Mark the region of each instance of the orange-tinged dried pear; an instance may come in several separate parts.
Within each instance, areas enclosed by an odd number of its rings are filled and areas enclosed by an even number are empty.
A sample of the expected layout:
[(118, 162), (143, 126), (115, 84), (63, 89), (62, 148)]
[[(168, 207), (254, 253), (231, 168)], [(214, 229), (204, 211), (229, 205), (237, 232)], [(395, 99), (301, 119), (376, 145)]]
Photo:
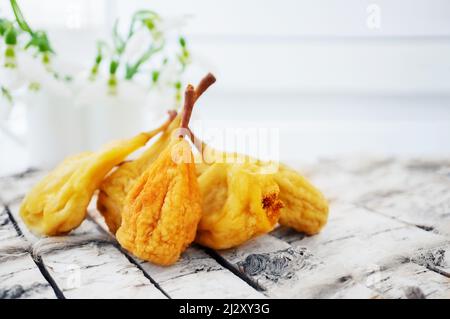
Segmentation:
[[(194, 160), (190, 145), (182, 135), (174, 138), (158, 157), (155, 162), (151, 164), (137, 180), (131, 188), (124, 201), (121, 225), (115, 234), (120, 245), (140, 258), (161, 265), (170, 265), (176, 262), (181, 254), (194, 239), (198, 223), (201, 217), (201, 196), (196, 176)], [(186, 89), (184, 110), (180, 128), (187, 128), (191, 111), (195, 101), (195, 91), (191, 85)]]
[(284, 165), (280, 165), (279, 170), (274, 176), (276, 181), (280, 188), (280, 198), (285, 206), (281, 211), (279, 224), (293, 228), (298, 231), (311, 235), (317, 234), (326, 224), (328, 217), (328, 202), (319, 190), (312, 185), (309, 181), (294, 170)]
[[(103, 216), (110, 231), (115, 234), (121, 223), (121, 217), (123, 209), (123, 204), (127, 194), (137, 179), (151, 163), (153, 163), (168, 145), (170, 143), (173, 132), (178, 129), (181, 123), (181, 114), (179, 114), (164, 133), (136, 160), (125, 163), (121, 165), (102, 182), (97, 203), (97, 207)], [(207, 74), (199, 83), (195, 90), (195, 99), (198, 99), (216, 80), (212, 74)]]
[[(196, 242), (202, 245), (215, 249), (225, 249), (237, 246), (255, 237), (271, 231), (276, 225), (283, 205), (279, 198), (279, 188), (272, 175), (266, 168), (267, 164), (249, 157), (236, 154), (229, 154), (221, 153), (224, 160), (208, 165), (203, 162), (196, 165), (201, 172), (198, 177), (200, 188), (203, 198), (202, 209), (203, 213), (198, 228)], [(235, 162), (229, 163), (225, 159), (235, 158)], [(203, 142), (203, 152), (208, 147)]]
[[(323, 194), (304, 177), (296, 171), (281, 163), (276, 163), (264, 161), (246, 156), (221, 153), (209, 147), (197, 139), (196, 144), (203, 154), (197, 159), (197, 174), (200, 181), (202, 176), (211, 166), (207, 163), (212, 163), (217, 159), (223, 162), (225, 158), (235, 156), (240, 157), (241, 162), (249, 161), (261, 169), (262, 168), (272, 176), (279, 188), (279, 192), (278, 199), (283, 203), (283, 207), (280, 211), (280, 216), (279, 223), (283, 225), (305, 233), (310, 236), (316, 234), (326, 225), (329, 210), (327, 201)], [(208, 160), (202, 160), (206, 157)], [(205, 193), (207, 191), (205, 186)]]
[(43, 235), (60, 235), (69, 232), (80, 225), (86, 216), (87, 207), (94, 193), (108, 172), (115, 166), (121, 162), (130, 154), (143, 146), (155, 135), (167, 128), (173, 117), (154, 131), (139, 134), (131, 139), (116, 141), (109, 143), (96, 152), (88, 152), (67, 158), (34, 187), (23, 200), (20, 209), (20, 215), (29, 229), (35, 233)]
[(153, 163), (167, 146), (169, 142), (174, 129), (179, 127), (181, 117), (177, 116), (167, 129), (156, 141), (135, 160), (129, 161), (121, 164), (117, 169), (107, 176), (101, 184), (99, 189), (99, 193), (97, 201), (97, 208), (104, 218), (107, 225), (111, 233), (115, 234), (121, 223), (121, 216), (126, 195), (130, 190), (134, 183), (150, 164)]

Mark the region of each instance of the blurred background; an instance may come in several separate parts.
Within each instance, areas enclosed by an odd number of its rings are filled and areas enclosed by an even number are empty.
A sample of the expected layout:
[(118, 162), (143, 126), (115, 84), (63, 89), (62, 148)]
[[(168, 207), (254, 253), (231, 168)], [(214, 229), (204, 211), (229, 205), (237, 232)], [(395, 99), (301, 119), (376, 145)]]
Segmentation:
[[(152, 1), (124, 0), (20, 0), (19, 3), (27, 20), (33, 27), (47, 30), (58, 57), (63, 57), (64, 68), (73, 73), (91, 68), (96, 52), (96, 40), (108, 37), (117, 18), (125, 22), (137, 9), (151, 9), (168, 18), (184, 17), (185, 23), (181, 30), (188, 42), (194, 64), (185, 77), (195, 84), (205, 71), (212, 71), (219, 80), (200, 102), (196, 110), (203, 126), (216, 127), (255, 127), (274, 128), (279, 134), (279, 157), (283, 160), (313, 161), (321, 157), (376, 155), (404, 157), (413, 156), (450, 157), (450, 2), (445, 0), (381, 0), (377, 1), (355, 0), (244, 0), (213, 1), (201, 0), (156, 0)], [(30, 154), (3, 131), (0, 135), (0, 174), (17, 171), (30, 165)], [(27, 130), (24, 112), (11, 113), (8, 126), (16, 131)], [(1, 1), (0, 15), (13, 17), (8, 1)]]

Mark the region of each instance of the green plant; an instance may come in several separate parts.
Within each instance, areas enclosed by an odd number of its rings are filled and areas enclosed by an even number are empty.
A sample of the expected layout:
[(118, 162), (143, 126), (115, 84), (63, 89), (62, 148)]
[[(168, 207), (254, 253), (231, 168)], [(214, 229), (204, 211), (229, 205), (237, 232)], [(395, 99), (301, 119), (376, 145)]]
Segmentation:
[(50, 57), (54, 52), (51, 45), (46, 32), (41, 30), (33, 31), (29, 25), (26, 21), (18, 4), (16, 0), (10, 0), (11, 5), (18, 25), (21, 30), (28, 34), (30, 38), (25, 46), (25, 49), (35, 48), (38, 54), (42, 56), (42, 62), (47, 65), (50, 63)]
[[(162, 17), (154, 11), (148, 10), (139, 10), (133, 14), (131, 21), (125, 32), (120, 32), (118, 19), (114, 25), (112, 31), (111, 46), (104, 41), (97, 42), (97, 53), (92, 67), (90, 71), (90, 80), (96, 80), (102, 63), (109, 63), (109, 76), (107, 84), (111, 94), (115, 94), (119, 80), (119, 70), (124, 80), (133, 80), (138, 73), (149, 73), (152, 86), (157, 84), (163, 71), (166, 67), (169, 61), (169, 57), (160, 58), (168, 40), (164, 28), (164, 21)], [(151, 42), (142, 51), (138, 57), (132, 60), (126, 57), (125, 53), (129, 50), (132, 39), (139, 32), (147, 32)], [(178, 73), (181, 74), (185, 71), (190, 62), (190, 54), (187, 48), (185, 37), (179, 37), (179, 41), (180, 52), (176, 54), (176, 59), (172, 59), (180, 65)], [(178, 78), (174, 83), (166, 84), (175, 88), (175, 93), (177, 102), (181, 102), (181, 91), (182, 83)], [(159, 67), (156, 66), (156, 60), (163, 61)]]

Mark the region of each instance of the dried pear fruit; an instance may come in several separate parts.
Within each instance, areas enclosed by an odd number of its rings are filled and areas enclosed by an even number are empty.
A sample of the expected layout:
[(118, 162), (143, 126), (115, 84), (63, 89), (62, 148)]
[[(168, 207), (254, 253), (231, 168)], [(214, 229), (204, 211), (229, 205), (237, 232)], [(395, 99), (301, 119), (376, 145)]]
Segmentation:
[(163, 125), (152, 132), (142, 133), (128, 140), (115, 141), (106, 145), (97, 152), (88, 152), (67, 158), (32, 189), (23, 200), (20, 209), (20, 215), (29, 229), (35, 233), (45, 235), (58, 235), (67, 233), (80, 225), (86, 216), (86, 209), (94, 193), (108, 172), (130, 154), (147, 143), (152, 137), (167, 128), (174, 116)]
[[(203, 214), (198, 227), (196, 242), (202, 245), (215, 249), (225, 249), (237, 246), (259, 235), (269, 232), (276, 226), (283, 204), (279, 198), (279, 188), (272, 175), (265, 172), (265, 163), (237, 154), (223, 154), (223, 158), (235, 158), (236, 163), (216, 162), (210, 165), (200, 163), (196, 165), (202, 173), (198, 177), (200, 188), (203, 198), (202, 210)], [(205, 151), (205, 144), (203, 143), (203, 151)]]
[(280, 198), (285, 206), (281, 211), (279, 224), (290, 227), (300, 232), (303, 232), (309, 235), (313, 235), (318, 233), (323, 228), (327, 221), (328, 217), (328, 202), (318, 189), (315, 188), (309, 181), (294, 170), (284, 165), (280, 165), (278, 172), (274, 176), (276, 181), (280, 188)]
[[(140, 258), (161, 265), (170, 265), (176, 262), (181, 254), (194, 239), (198, 223), (201, 217), (201, 194), (197, 180), (193, 155), (189, 143), (184, 140), (184, 134), (174, 138), (153, 163), (138, 178), (127, 195), (123, 205), (122, 222), (116, 233), (116, 237), (121, 246)], [(192, 108), (196, 99), (195, 92), (191, 85), (186, 90), (184, 107), (181, 128), (187, 128)]]
[(97, 208), (104, 218), (107, 225), (111, 233), (115, 234), (121, 223), (122, 208), (126, 195), (129, 191), (137, 179), (151, 163), (155, 161), (170, 141), (170, 138), (175, 128), (179, 127), (180, 123), (180, 119), (178, 115), (167, 129), (152, 145), (135, 160), (123, 163), (114, 171), (104, 179), (100, 186), (97, 202)]
[[(138, 159), (122, 164), (111, 174), (104, 180), (100, 187), (99, 196), (97, 202), (97, 207), (103, 216), (110, 231), (115, 234), (121, 223), (121, 217), (123, 209), (123, 205), (126, 195), (129, 191), (139, 176), (144, 172), (147, 167), (157, 159), (160, 154), (167, 146), (170, 142), (173, 132), (180, 127), (181, 119), (181, 115), (178, 115), (168, 128)], [(195, 90), (195, 99), (198, 99), (216, 80), (212, 74), (207, 74), (199, 83)]]

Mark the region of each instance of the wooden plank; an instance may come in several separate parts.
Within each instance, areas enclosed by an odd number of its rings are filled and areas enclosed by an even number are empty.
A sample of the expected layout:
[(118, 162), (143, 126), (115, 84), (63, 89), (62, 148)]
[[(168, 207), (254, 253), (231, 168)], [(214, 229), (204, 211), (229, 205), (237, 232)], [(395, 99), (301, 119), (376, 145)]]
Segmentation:
[(377, 293), (355, 281), (344, 268), (336, 267), (313, 255), (308, 249), (291, 246), (287, 243), (269, 235), (256, 238), (237, 248), (219, 252), (232, 266), (266, 289), (265, 294), (271, 297), (280, 298), (284, 297), (295, 298), (375, 298), (379, 297)]
[(344, 202), (366, 207), (374, 211), (406, 223), (411, 224), (446, 235), (450, 234), (450, 160), (421, 160), (395, 161), (387, 159), (373, 160), (362, 159), (342, 160), (324, 161), (306, 172), (332, 202)]
[(330, 263), (341, 264), (350, 270), (356, 267), (363, 267), (369, 263), (374, 264), (382, 264), (393, 259), (410, 258), (417, 250), (437, 247), (450, 241), (447, 237), (420, 229), (369, 211), (363, 208), (349, 206), (343, 210), (333, 209), (334, 205), (331, 205), (331, 213), (333, 217), (329, 221), (327, 226), (317, 235), (309, 237), (282, 228), (272, 233), (279, 238), (289, 242), (292, 246), (305, 247), (318, 257), (323, 259)]
[(440, 161), (418, 160), (410, 160), (402, 162), (402, 166), (398, 169), (396, 174), (404, 176), (404, 180), (398, 183), (395, 190), (386, 190), (381, 187), (368, 193), (357, 200), (358, 204), (362, 205), (376, 212), (386, 215), (404, 222), (422, 227), (423, 229), (446, 235), (450, 235), (450, 177), (449, 179), (450, 162), (445, 160)]
[[(26, 231), (26, 236), (33, 244), (33, 249), (36, 255), (41, 257), (46, 268), (57, 284), (60, 289), (67, 298), (83, 298), (87, 296), (94, 298), (164, 298), (163, 293), (154, 286), (135, 265), (130, 262), (114, 245), (109, 238), (104, 236), (91, 221), (86, 220), (79, 228), (66, 237), (38, 238)], [(12, 206), (11, 211), (16, 214), (18, 206)]]
[(17, 238), (18, 235), (16, 230), (15, 230), (14, 226), (9, 217), (6, 208), (2, 206), (0, 206), (0, 243), (3, 242), (7, 241), (11, 239)]
[(28, 231), (18, 215), (20, 200), (16, 199), (10, 206), (10, 210), (27, 239), (32, 245), (35, 255), (40, 257), (46, 269), (54, 280), (58, 287), (67, 298), (165, 298), (164, 294), (151, 283), (149, 279), (116, 248), (109, 238), (99, 231), (96, 225), (89, 220), (85, 220), (81, 226), (67, 236), (47, 238), (36, 237)]
[[(331, 204), (331, 211), (333, 215), (324, 230), (318, 235), (309, 237), (283, 227), (277, 229), (271, 234), (293, 246), (306, 249), (317, 257), (322, 259), (327, 265), (346, 270), (347, 274), (341, 278), (351, 278), (355, 281), (375, 291), (385, 298), (403, 298), (412, 297), (414, 290), (418, 287), (423, 290), (425, 297), (438, 297), (447, 292), (450, 281), (442, 275), (417, 265), (419, 259), (423, 265), (435, 262), (437, 269), (444, 273), (449, 266), (444, 256), (446, 251), (439, 247), (450, 242), (449, 238), (401, 222), (372, 212), (366, 209), (348, 204)], [(374, 278), (381, 283), (377, 286), (373, 285)], [(416, 259), (415, 264), (409, 261)]]
[[(166, 293), (173, 298), (223, 298), (227, 299), (232, 298), (264, 298), (265, 296), (250, 286), (244, 281), (222, 266), (215, 260), (205, 253), (201, 248), (194, 245), (187, 249), (183, 254), (177, 263), (169, 267), (162, 267), (139, 259), (129, 254), (142, 268), (149, 276), (151, 276)], [(108, 233), (108, 229), (103, 218), (95, 209), (90, 209), (90, 216)]]
[(397, 298), (408, 299), (446, 299), (450, 298), (450, 279), (430, 270), (416, 264), (407, 262), (372, 273), (367, 279), (367, 283), (370, 288), (380, 293), (384, 298), (399, 299)]
[(0, 202), (6, 205), (13, 201), (19, 200), (24, 197), (27, 192), (46, 174), (42, 171), (33, 170), (29, 170), (24, 172), (9, 176), (1, 177), (0, 180)]
[(231, 272), (220, 265), (202, 250), (196, 247), (190, 247), (182, 256), (176, 264), (169, 267), (162, 267), (146, 262), (140, 261), (141, 266), (151, 277), (155, 279), (164, 290), (173, 298), (197, 298), (201, 299), (220, 298), (228, 299), (239, 298), (264, 298), (264, 295), (253, 288)]
[(52, 288), (42, 275), (30, 254), (28, 244), (24, 239), (16, 236), (11, 238), (0, 240), (0, 299), (36, 298), (52, 299), (56, 297)]
[[(276, 241), (267, 235), (234, 250), (221, 253), (229, 262), (258, 282), (268, 289), (268, 294), (274, 296), (279, 292), (281, 296), (288, 291), (290, 296), (326, 297), (341, 296), (378, 297), (366, 283), (363, 275), (373, 269), (380, 269), (393, 260), (404, 260), (411, 257), (417, 249), (427, 247), (434, 247), (449, 241), (445, 237), (416, 228), (351, 205), (341, 205), (340, 209), (332, 210), (333, 214), (327, 226), (319, 235), (308, 237), (285, 228), (276, 229), (272, 234), (282, 240)], [(282, 273), (270, 274), (264, 265), (275, 263), (274, 260), (290, 261)], [(284, 275), (290, 278), (288, 288), (282, 283)], [(251, 268), (259, 266), (263, 271)], [(325, 294), (336, 290), (336, 294)], [(289, 264), (294, 265), (290, 269)]]
[(0, 299), (11, 298), (56, 298), (55, 294), (52, 288), (42, 274), (31, 256), (29, 244), (24, 238), (19, 236), (5, 209), (0, 212)]
[(361, 204), (374, 211), (411, 224), (442, 234), (450, 235), (450, 181), (439, 179), (430, 183), (424, 183), (409, 191), (381, 194), (372, 194), (361, 200)]
[[(85, 221), (80, 228), (63, 238), (37, 239), (25, 229), (17, 214), (20, 197), (25, 192), (11, 186), (5, 197), (10, 204), (11, 210), (24, 234), (33, 244), (35, 253), (40, 256), (49, 272), (65, 295), (72, 297), (82, 297), (97, 291), (111, 290), (111, 296), (126, 297), (149, 295), (148, 291), (132, 288), (145, 283), (152, 286), (141, 271), (152, 278), (169, 295), (176, 298), (188, 297), (207, 298), (213, 297), (232, 298), (286, 297), (309, 298), (399, 298), (425, 297), (430, 298), (445, 297), (448, 292), (449, 254), (450, 237), (446, 231), (446, 204), (448, 200), (449, 166), (447, 161), (393, 161), (389, 159), (368, 160), (362, 159), (355, 162), (343, 161), (323, 161), (315, 167), (305, 169), (306, 174), (332, 198), (329, 223), (319, 235), (308, 237), (283, 227), (234, 249), (219, 252), (226, 269), (197, 246), (188, 249), (179, 262), (171, 267), (160, 267), (135, 259), (140, 268), (135, 267), (97, 226), (96, 222), (106, 226), (96, 211), (91, 212), (92, 220)], [(261, 294), (226, 268), (239, 272), (243, 277), (266, 290)], [(0, 236), (7, 236), (14, 227), (4, 220), (6, 232), (0, 231)], [(120, 294), (109, 286), (109, 281), (125, 292)], [(22, 185), (31, 185), (26, 176), (21, 178)], [(419, 215), (426, 207), (430, 208), (430, 215)], [(421, 205), (410, 205), (411, 198), (416, 198)], [(6, 187), (0, 182), (0, 190)], [(74, 288), (74, 283), (82, 282)]]
[(123, 298), (156, 299), (165, 298), (161, 291), (155, 288), (136, 266), (128, 261), (124, 255), (115, 247), (109, 243), (89, 240), (89, 243), (83, 244), (77, 244), (67, 249), (67, 244), (60, 248), (60, 243), (48, 243), (45, 245), (40, 245), (39, 249), (35, 249), (42, 259), (50, 274), (64, 294), (66, 298)]
[(429, 161), (417, 159), (418, 160), (401, 161), (385, 158), (343, 158), (335, 160), (321, 160), (317, 165), (306, 167), (305, 172), (313, 181), (325, 194), (329, 198), (333, 201), (340, 201), (352, 203), (356, 203), (361, 201), (361, 199), (408, 191), (424, 184), (432, 184), (436, 183), (440, 184), (449, 182), (449, 178), (444, 173), (445, 169), (450, 167), (450, 162), (442, 160)]
[[(20, 228), (28, 240), (33, 243), (35, 254), (41, 256), (47, 269), (66, 297), (71, 298), (83, 298), (88, 291), (90, 297), (109, 297), (114, 298), (131, 297), (135, 298), (158, 297), (164, 297), (159, 290), (155, 291), (154, 287), (135, 265), (131, 264), (123, 254), (114, 246), (112, 238), (99, 231), (95, 223), (106, 229), (103, 219), (95, 210), (95, 198), (89, 208), (91, 217), (95, 222), (86, 219), (82, 225), (67, 236), (48, 239), (40, 239), (31, 234), (17, 214), (21, 199), (27, 191), (16, 187), (6, 195), (7, 200)], [(220, 298), (260, 298), (264, 296), (228, 270), (219, 265), (216, 261), (197, 248), (190, 248), (189, 252), (175, 266), (163, 268), (136, 259), (136, 261), (156, 282), (163, 281), (159, 286), (173, 298), (205, 298), (213, 296)], [(22, 187), (32, 185), (42, 174), (26, 174), (20, 178)], [(111, 289), (105, 289), (105, 284), (109, 281), (115, 285)], [(81, 282), (72, 287), (77, 278), (82, 278)], [(14, 183), (8, 179), (8, 185)]]

